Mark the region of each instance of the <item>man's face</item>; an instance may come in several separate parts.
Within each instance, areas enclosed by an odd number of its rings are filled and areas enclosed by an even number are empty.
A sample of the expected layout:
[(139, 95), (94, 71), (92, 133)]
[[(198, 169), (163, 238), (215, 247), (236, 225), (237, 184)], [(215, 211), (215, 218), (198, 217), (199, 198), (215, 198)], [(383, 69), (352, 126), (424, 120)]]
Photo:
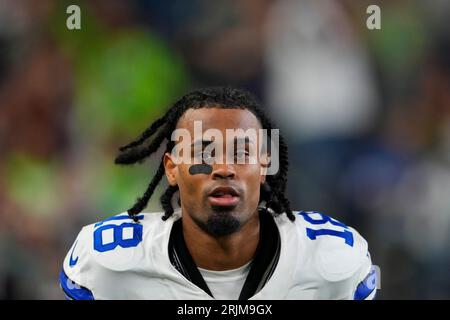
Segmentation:
[[(253, 113), (244, 109), (201, 108), (201, 109), (188, 109), (177, 124), (177, 129), (184, 129), (188, 130), (192, 139), (192, 146), (190, 152), (191, 163), (185, 163), (175, 164), (174, 155), (167, 153), (164, 160), (166, 175), (170, 184), (179, 186), (183, 216), (192, 221), (204, 231), (213, 236), (218, 237), (228, 235), (237, 231), (248, 221), (257, 214), (257, 210), (260, 194), (260, 186), (265, 180), (265, 176), (260, 173), (263, 166), (258, 150), (256, 158), (256, 163), (250, 164), (248, 159), (244, 163), (238, 164), (237, 160), (248, 156), (251, 149), (258, 145), (257, 139), (246, 139), (245, 143), (239, 144), (235, 136), (226, 133), (226, 129), (241, 129), (246, 130), (251, 129), (257, 132), (262, 127)], [(203, 140), (203, 147), (199, 149), (203, 151), (208, 143), (201, 137), (194, 137), (194, 121), (201, 121), (202, 133), (209, 129), (218, 129), (223, 137), (223, 151), (224, 160), (222, 164), (214, 163), (210, 166), (200, 165), (209, 170), (198, 172), (191, 167), (196, 166), (193, 162), (195, 157), (200, 157), (194, 151), (194, 145), (202, 142), (194, 139)], [(225, 163), (226, 154), (234, 158), (234, 163)], [(233, 144), (234, 148), (233, 154), (226, 148), (227, 142)]]

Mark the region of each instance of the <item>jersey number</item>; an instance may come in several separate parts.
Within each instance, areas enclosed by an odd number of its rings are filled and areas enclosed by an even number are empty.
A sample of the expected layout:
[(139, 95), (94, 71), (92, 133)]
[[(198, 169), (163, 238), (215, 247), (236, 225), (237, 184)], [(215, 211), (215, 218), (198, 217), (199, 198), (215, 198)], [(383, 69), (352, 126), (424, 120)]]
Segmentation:
[[(352, 247), (354, 242), (353, 234), (348, 230), (348, 226), (336, 220), (335, 220), (328, 216), (318, 212), (311, 212), (309, 213), (305, 212), (301, 212), (300, 215), (308, 222), (314, 225), (322, 225), (328, 223), (332, 224), (332, 225), (341, 227), (345, 230), (339, 231), (332, 229), (316, 229), (306, 228), (307, 235), (311, 240), (315, 240), (317, 236), (327, 235), (339, 237), (344, 239), (346, 244)], [(321, 219), (315, 219), (310, 215), (313, 214), (320, 215)]]
[[(142, 231), (143, 229), (141, 224), (131, 223), (126, 222), (119, 225), (112, 224), (103, 226), (98, 228), (94, 231), (94, 248), (96, 251), (103, 252), (112, 250), (119, 246), (123, 248), (136, 247), (142, 240)], [(113, 229), (113, 241), (105, 244), (103, 242), (103, 231)], [(133, 233), (131, 238), (127, 239), (123, 239), (124, 228), (132, 228)]]

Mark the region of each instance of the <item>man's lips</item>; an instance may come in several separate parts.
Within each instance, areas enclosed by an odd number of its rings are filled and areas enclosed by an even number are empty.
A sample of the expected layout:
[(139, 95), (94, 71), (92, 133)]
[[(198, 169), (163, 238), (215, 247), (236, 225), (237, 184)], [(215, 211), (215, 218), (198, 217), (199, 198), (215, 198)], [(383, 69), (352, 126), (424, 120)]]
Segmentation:
[(238, 204), (239, 200), (239, 193), (234, 188), (230, 187), (216, 187), (209, 193), (208, 198), (211, 205), (216, 206), (235, 206)]
[(238, 204), (239, 198), (240, 197), (228, 195), (223, 195), (225, 196), (210, 196), (208, 197), (209, 201), (212, 206), (235, 206)]

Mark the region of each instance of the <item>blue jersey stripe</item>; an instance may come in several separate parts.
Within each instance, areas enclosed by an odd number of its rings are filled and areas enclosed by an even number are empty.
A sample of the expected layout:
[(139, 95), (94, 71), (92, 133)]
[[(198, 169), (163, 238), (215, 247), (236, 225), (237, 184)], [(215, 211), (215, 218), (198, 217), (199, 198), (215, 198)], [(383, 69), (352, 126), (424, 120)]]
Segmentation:
[(372, 267), (371, 270), (364, 280), (358, 285), (354, 295), (354, 300), (363, 300), (367, 298), (375, 289), (376, 291), (377, 281), (377, 276), (375, 268)]
[(94, 300), (94, 297), (91, 291), (86, 288), (80, 286), (68, 278), (63, 269), (60, 273), (60, 284), (62, 289), (68, 298), (75, 300)]

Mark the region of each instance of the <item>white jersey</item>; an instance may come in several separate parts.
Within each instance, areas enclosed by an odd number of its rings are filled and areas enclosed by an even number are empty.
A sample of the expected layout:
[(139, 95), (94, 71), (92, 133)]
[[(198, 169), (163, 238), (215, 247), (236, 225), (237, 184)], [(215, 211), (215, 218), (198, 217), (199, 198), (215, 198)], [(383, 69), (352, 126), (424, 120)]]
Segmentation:
[(222, 300), (236, 300), (239, 298), (241, 290), (243, 287), (248, 274), (249, 274), (251, 263), (251, 261), (238, 268), (230, 270), (220, 271), (216, 271), (199, 268), (198, 269), (215, 299)]
[[(138, 217), (140, 223), (134, 223), (125, 212), (98, 223), (85, 226), (80, 232), (64, 261), (60, 277), (61, 287), (69, 299), (213, 299), (210, 295), (183, 276), (171, 263), (168, 249), (170, 232), (174, 222), (181, 217), (181, 211), (176, 211), (166, 222), (161, 219), (163, 213), (141, 213)], [(278, 262), (270, 278), (259, 291), (250, 298), (251, 300), (296, 299), (372, 299), (376, 292), (376, 274), (372, 266), (367, 243), (356, 230), (320, 213), (314, 212), (297, 212), (295, 222), (290, 221), (285, 214), (273, 217), (280, 234), (281, 245)]]

